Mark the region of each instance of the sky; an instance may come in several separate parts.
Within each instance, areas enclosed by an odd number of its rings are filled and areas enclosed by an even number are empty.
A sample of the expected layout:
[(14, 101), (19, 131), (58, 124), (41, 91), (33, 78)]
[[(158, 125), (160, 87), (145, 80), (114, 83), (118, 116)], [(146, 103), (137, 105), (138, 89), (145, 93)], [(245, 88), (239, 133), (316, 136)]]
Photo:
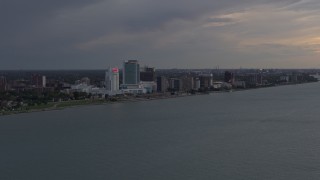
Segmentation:
[(188, 0), (36, 0), (0, 0), (0, 69), (104, 69), (110, 66), (122, 66), (123, 60), (136, 59), (143, 65), (147, 65), (159, 68), (306, 68), (320, 68), (320, 0)]

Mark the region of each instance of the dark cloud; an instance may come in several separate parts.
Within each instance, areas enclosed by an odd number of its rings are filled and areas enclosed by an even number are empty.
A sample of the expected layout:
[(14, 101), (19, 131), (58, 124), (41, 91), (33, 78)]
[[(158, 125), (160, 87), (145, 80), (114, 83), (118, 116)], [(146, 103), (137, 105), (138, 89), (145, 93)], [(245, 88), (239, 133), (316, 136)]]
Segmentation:
[[(199, 32), (193, 32), (193, 27), (202, 25), (196, 23), (207, 14), (216, 15), (235, 12), (249, 8), (257, 5), (276, 4), (280, 7), (285, 7), (299, 3), (299, 0), (243, 0), (239, 1), (229, 0), (203, 0), (199, 1), (189, 0), (164, 0), (160, 1), (140, 0), (27, 0), (1, 0), (0, 5), (0, 21), (1, 25), (0, 32), (0, 46), (1, 50), (0, 57), (4, 68), (87, 68), (98, 68), (105, 65), (117, 63), (122, 60), (133, 56), (151, 58), (159, 60), (174, 57), (176, 62), (172, 64), (178, 64), (186, 58), (180, 54), (186, 49), (196, 47), (200, 42), (207, 46), (219, 46), (204, 42), (211, 38), (195, 35)], [(99, 46), (95, 46), (93, 50), (87, 51), (77, 47), (81, 44), (101, 39), (110, 41), (110, 37), (113, 42), (119, 39), (124, 39), (116, 43), (103, 43)], [(233, 18), (206, 17), (204, 21), (216, 23), (233, 22)], [(194, 54), (207, 54), (202, 52), (205, 48), (202, 44)], [(157, 43), (167, 37), (171, 37), (160, 48)], [(193, 36), (184, 41), (185, 35), (180, 34), (187, 33)], [(222, 43), (217, 37), (211, 41)], [(210, 33), (203, 33), (210, 37)], [(171, 63), (164, 60), (163, 63)], [(117, 38), (113, 34), (118, 34)]]

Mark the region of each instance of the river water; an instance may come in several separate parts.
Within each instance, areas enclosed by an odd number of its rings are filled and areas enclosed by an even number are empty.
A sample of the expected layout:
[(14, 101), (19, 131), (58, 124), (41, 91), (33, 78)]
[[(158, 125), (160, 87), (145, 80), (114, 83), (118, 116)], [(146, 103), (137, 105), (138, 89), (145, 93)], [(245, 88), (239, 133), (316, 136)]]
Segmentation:
[(287, 179), (294, 180), (309, 179), (319, 179), (320, 175), (320, 83), (275, 87), (228, 93), (218, 93), (207, 95), (139, 102), (120, 103), (70, 108), (62, 110), (5, 116), (0, 117), (0, 180), (78, 180), (82, 179), (139, 180), (207, 180), (211, 179), (224, 180), (254, 180)]

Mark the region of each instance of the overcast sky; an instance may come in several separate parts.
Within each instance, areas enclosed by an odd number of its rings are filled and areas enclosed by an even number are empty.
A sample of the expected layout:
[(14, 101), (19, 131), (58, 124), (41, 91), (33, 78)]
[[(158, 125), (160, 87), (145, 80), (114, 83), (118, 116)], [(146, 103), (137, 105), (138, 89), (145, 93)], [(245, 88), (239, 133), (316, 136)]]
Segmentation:
[(320, 0), (171, 0), (11, 0), (0, 0), (0, 69), (101, 69), (111, 66), (120, 66), (125, 59), (138, 59), (141, 63), (159, 68), (214, 68), (218, 66), (224, 68), (320, 68)]

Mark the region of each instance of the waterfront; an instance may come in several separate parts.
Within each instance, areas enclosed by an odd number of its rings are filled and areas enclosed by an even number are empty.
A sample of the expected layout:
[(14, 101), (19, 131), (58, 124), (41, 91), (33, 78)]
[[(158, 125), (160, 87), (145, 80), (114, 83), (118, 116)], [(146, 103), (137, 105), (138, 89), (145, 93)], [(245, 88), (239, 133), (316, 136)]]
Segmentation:
[(318, 179), (320, 172), (320, 158), (318, 154), (320, 147), (320, 122), (319, 118), (320, 98), (319, 93), (320, 83), (275, 87), (228, 93), (219, 93), (209, 95), (130, 103), (119, 103), (72, 108), (56, 111), (40, 112), (0, 117), (0, 179), (153, 179)]

